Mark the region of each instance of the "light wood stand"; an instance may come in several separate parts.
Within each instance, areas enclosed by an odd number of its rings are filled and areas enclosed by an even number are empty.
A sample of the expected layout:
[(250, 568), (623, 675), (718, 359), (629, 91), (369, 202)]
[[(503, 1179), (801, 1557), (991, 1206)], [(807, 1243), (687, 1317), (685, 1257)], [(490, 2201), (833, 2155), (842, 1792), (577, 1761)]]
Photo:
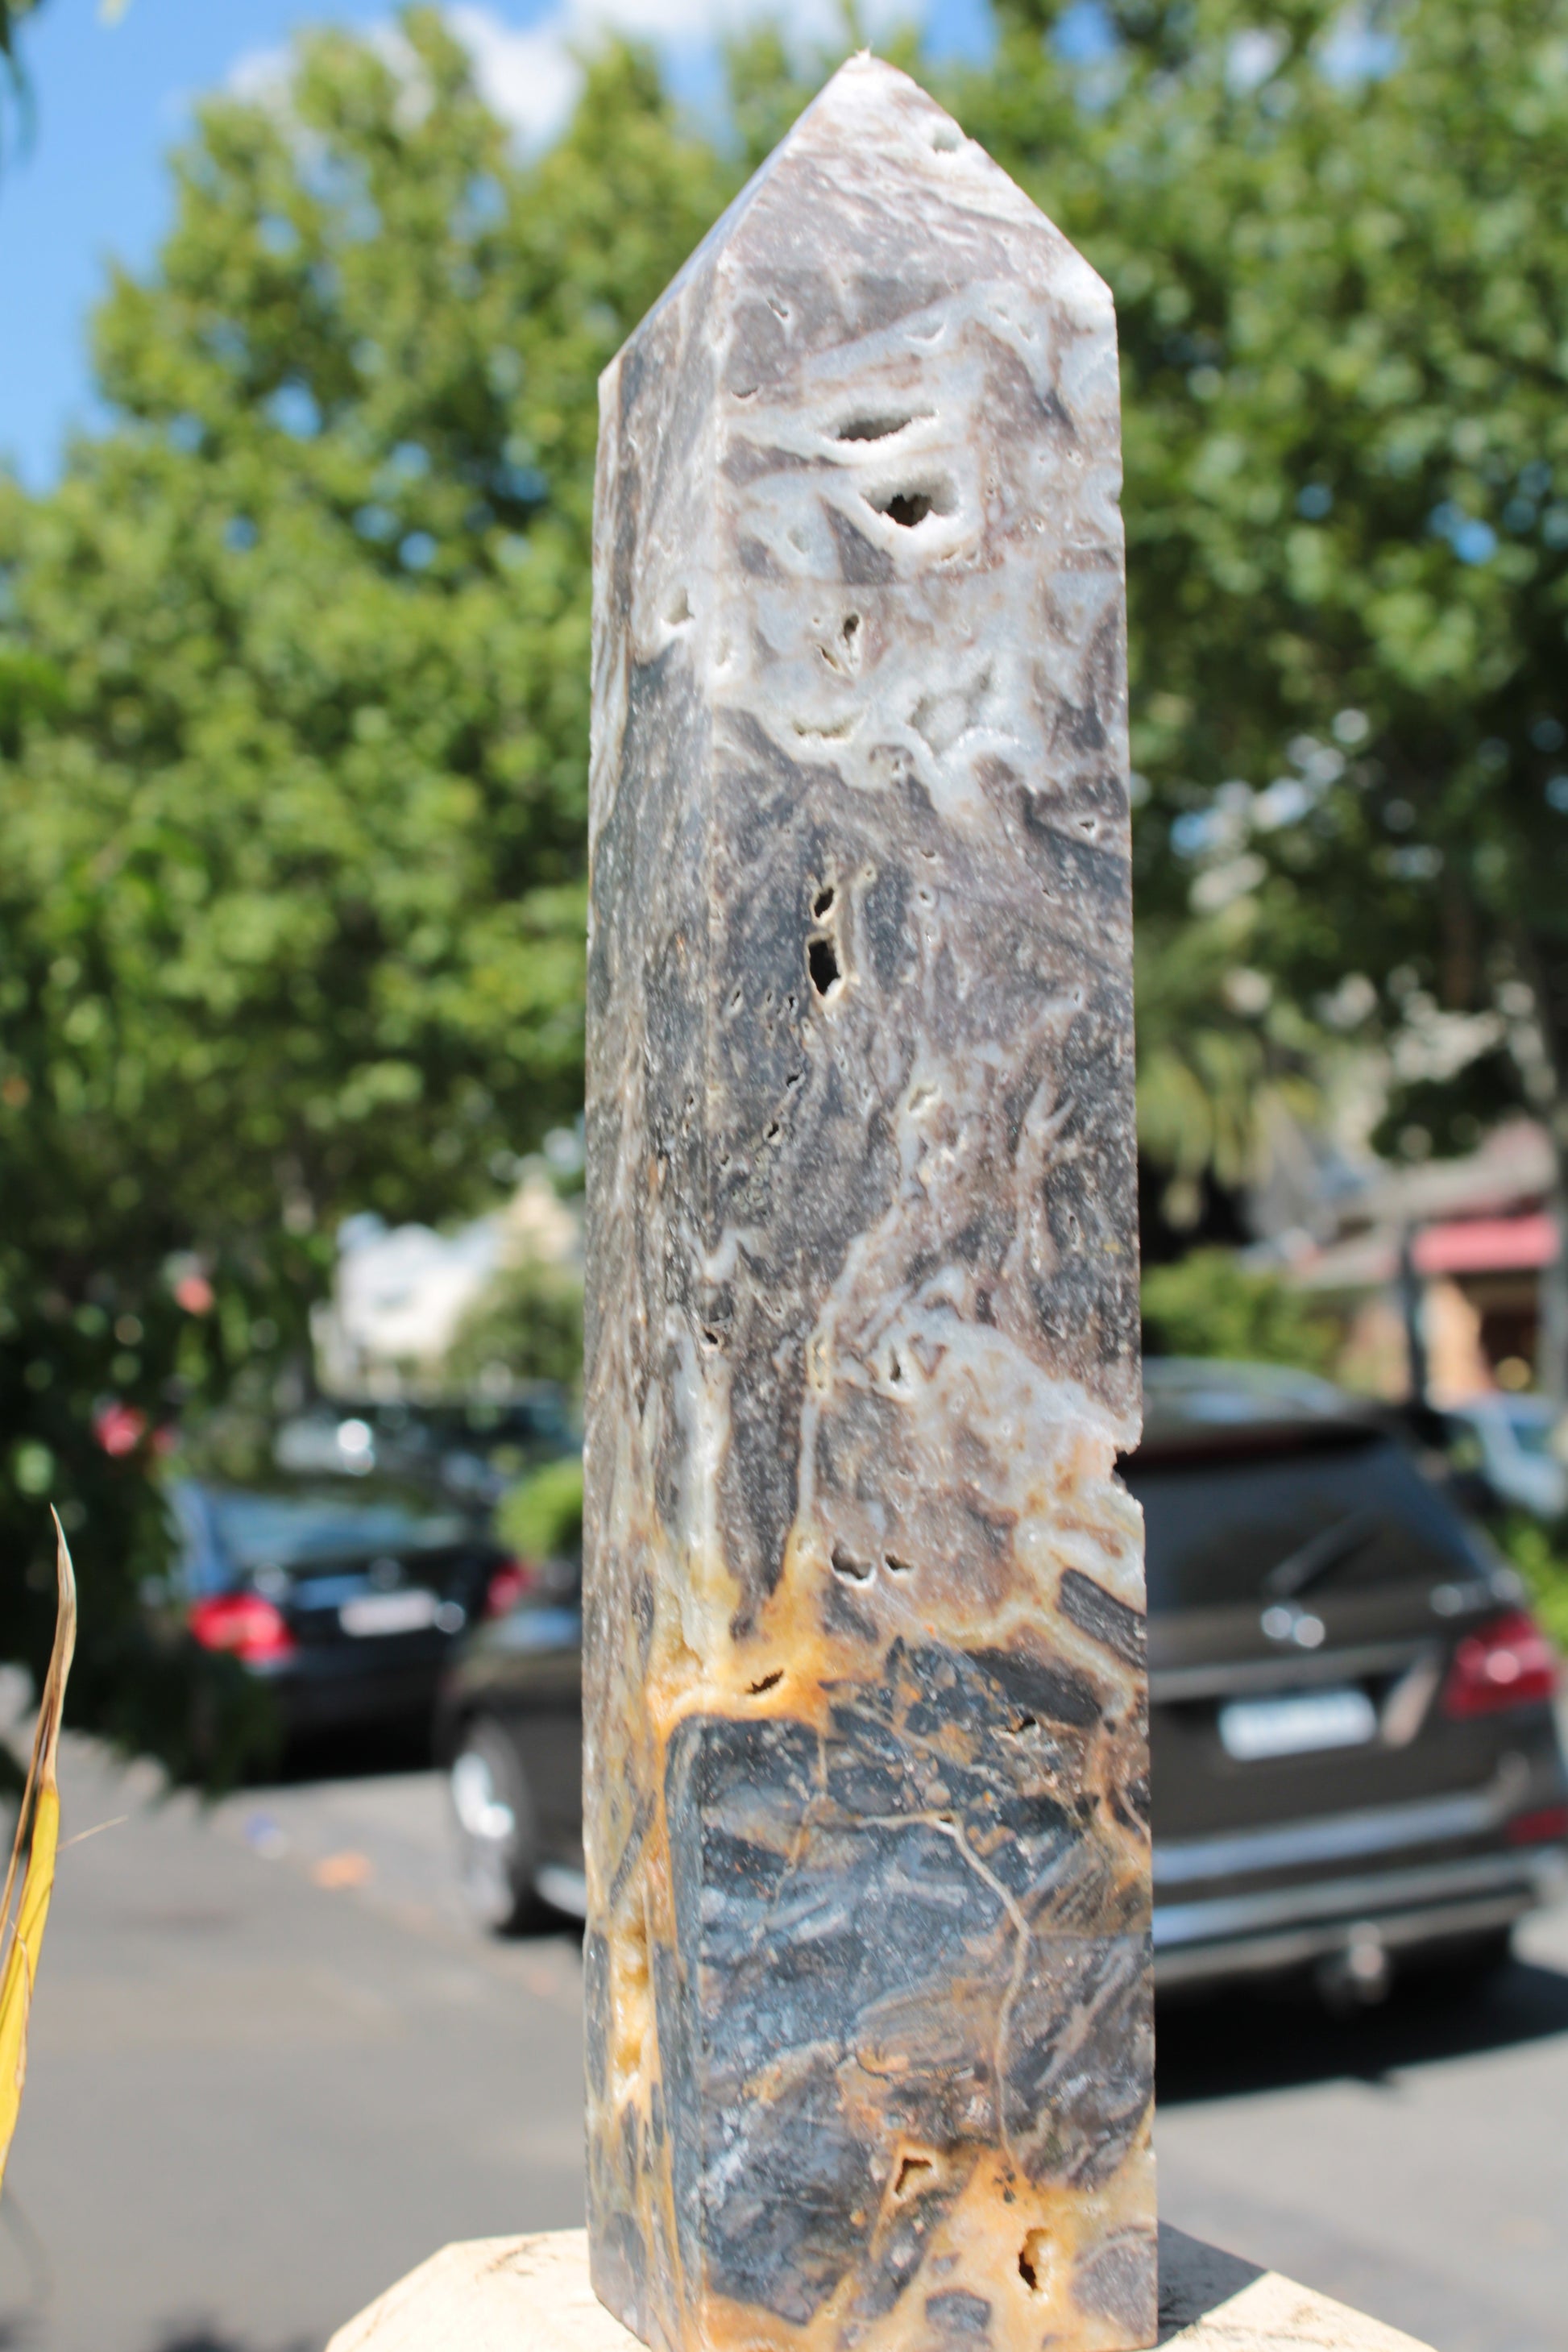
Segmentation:
[[(642, 2352), (636, 2339), (598, 2303), (589, 2284), (586, 2233), (574, 2231), (450, 2244), (415, 2270), (334, 2336), (327, 2352)], [(1426, 2352), (1415, 2340), (1331, 2299), (1162, 2225), (1160, 2234), (1160, 2342), (1190, 2352)]]

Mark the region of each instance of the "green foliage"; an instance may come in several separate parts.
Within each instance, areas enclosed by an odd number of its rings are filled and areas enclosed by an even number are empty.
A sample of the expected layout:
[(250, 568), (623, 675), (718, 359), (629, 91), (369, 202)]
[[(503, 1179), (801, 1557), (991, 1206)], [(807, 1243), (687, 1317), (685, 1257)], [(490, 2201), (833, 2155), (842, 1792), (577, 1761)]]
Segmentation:
[(1568, 1557), (1563, 1528), (1550, 1528), (1538, 1520), (1512, 1514), (1495, 1530), (1501, 1549), (1524, 1581), (1539, 1620), (1559, 1647), (1568, 1654)]
[(1165, 1174), (1164, 1212), (1173, 1226), (1192, 1223), (1204, 1175), (1235, 1191), (1264, 1173), (1270, 1128), (1277, 1116), (1310, 1120), (1319, 1106), (1316, 1071), (1321, 1055), (1322, 1034), (1258, 967), (1268, 960), (1261, 910), (1255, 901), (1243, 899), (1207, 918), (1151, 915), (1138, 927), (1135, 955), (1138, 1042), (1137, 1114), (1141, 1153)]
[(1233, 1254), (1218, 1247), (1197, 1250), (1173, 1265), (1147, 1269), (1142, 1280), (1142, 1308), (1145, 1349), (1153, 1354), (1286, 1364), (1325, 1375), (1331, 1372), (1342, 1337), (1336, 1318), (1293, 1290), (1277, 1275), (1244, 1267)]
[(546, 1465), (511, 1488), (497, 1508), (497, 1528), (503, 1540), (523, 1559), (537, 1561), (569, 1557), (581, 1550), (583, 1532), (584, 1472), (580, 1454)]
[[(490, 1160), (511, 1157), (580, 1105), (590, 538), (597, 373), (728, 197), (734, 168), (681, 133), (648, 66), (620, 49), (598, 61), (573, 128), (546, 157), (524, 163), (474, 92), (466, 56), (428, 7), (404, 15), (411, 78), (372, 45), (331, 33), (303, 42), (289, 102), (214, 100), (175, 163), (174, 223), (146, 277), (118, 273), (95, 326), (100, 383), (113, 425), (73, 447), (58, 489), (37, 499), (0, 480), (0, 1151), (5, 1188), (0, 1230), (0, 1651), (42, 1659), (47, 1617), (46, 1497), (65, 1507), (82, 1579), (80, 1692), (96, 1688), (89, 1652), (122, 1643), (167, 1546), (153, 1472), (154, 1431), (178, 1409), (228, 1396), (239, 1371), (301, 1366), (337, 1220), (353, 1210), (446, 1218), (489, 1199)], [(91, 1438), (94, 1412), (113, 1398), (142, 1416), (142, 1436), (114, 1461)]]
[(582, 1388), (584, 1284), (580, 1270), (528, 1258), (500, 1270), (462, 1318), (447, 1353), (444, 1370), (451, 1386), (486, 1388), (486, 1376), (499, 1368), (514, 1381), (553, 1381), (573, 1394)]
[(217, 100), (177, 166), (178, 216), (153, 281), (120, 278), (97, 325), (101, 383), (125, 426), (77, 450), (59, 492), (36, 504), (13, 495), (0, 520), (18, 644), (65, 675), (69, 719), (33, 729), (4, 782), (9, 894), (72, 1085), (73, 1132), (122, 1182), (140, 1165), (191, 1232), (317, 1224), (353, 1206), (420, 1215), (482, 1188), (488, 1159), (575, 1108), (580, 1081), (589, 534), (596, 372), (705, 223), (719, 193), (710, 167), (674, 139), (654, 84), (624, 57), (602, 66), (574, 135), (528, 172), (471, 90), (462, 53), (427, 10), (406, 18), (428, 102), (408, 109), (393, 68), (364, 45), (325, 35), (306, 45), (290, 120), (261, 106)]
[(1149, 785), (1134, 832), (1141, 919), (1177, 923), (1227, 904), (1257, 910), (1248, 953), (1299, 1005), (1334, 992), (1348, 970), (1373, 982), (1359, 1009), (1341, 994), (1336, 1017), (1389, 1030), (1432, 1004), (1501, 1010), (1518, 1099), (1556, 1113), (1568, 1041), (1568, 742), (1563, 635), (1568, 600), (1568, 25), (1556, 0), (1503, 0), (1483, 9), (1418, 0), (1366, 21), (1384, 53), (1346, 51), (1340, 0), (1296, 0), (1260, 17), (1248, 0), (1115, 0), (1121, 50), (1094, 67), (1068, 67), (1042, 37), (1057, 8), (1002, 0), (998, 59), (959, 88), (963, 120), (1081, 246), (1117, 296), (1124, 404), (1134, 763)]

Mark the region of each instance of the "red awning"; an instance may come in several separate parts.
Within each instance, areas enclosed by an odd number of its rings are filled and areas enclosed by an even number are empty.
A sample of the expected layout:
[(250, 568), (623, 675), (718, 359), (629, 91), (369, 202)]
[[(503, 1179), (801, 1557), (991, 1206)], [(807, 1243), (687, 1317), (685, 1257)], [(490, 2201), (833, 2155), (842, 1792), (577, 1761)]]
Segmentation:
[(1518, 1216), (1461, 1220), (1428, 1226), (1415, 1235), (1412, 1253), (1416, 1272), (1426, 1276), (1538, 1270), (1553, 1262), (1557, 1255), (1557, 1234), (1552, 1218), (1541, 1212)]

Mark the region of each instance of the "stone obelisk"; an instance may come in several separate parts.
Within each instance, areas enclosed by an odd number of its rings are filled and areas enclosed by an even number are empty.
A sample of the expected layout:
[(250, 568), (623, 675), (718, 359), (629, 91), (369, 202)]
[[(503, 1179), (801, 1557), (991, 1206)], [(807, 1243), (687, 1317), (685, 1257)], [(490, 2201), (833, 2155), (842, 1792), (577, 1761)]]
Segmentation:
[(1123, 573), (1115, 322), (1108, 291), (1055, 227), (911, 81), (865, 57), (837, 74), (678, 277), (604, 376), (596, 520), (588, 1118), (586, 1738), (589, 2208), (595, 2289), (652, 2346), (1027, 2351), (1145, 2346), (1154, 2339), (1150, 1895), (1141, 1519), (1113, 1471), (1140, 1430)]

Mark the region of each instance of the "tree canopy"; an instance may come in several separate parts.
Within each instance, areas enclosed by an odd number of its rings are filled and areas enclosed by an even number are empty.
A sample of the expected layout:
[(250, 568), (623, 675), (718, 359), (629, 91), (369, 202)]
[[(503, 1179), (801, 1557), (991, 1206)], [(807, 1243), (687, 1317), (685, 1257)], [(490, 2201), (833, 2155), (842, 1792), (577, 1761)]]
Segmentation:
[(649, 66), (617, 49), (598, 62), (568, 135), (542, 160), (522, 162), (475, 92), (468, 59), (433, 9), (407, 12), (402, 63), (342, 35), (310, 37), (276, 101), (213, 100), (175, 163), (175, 223), (152, 272), (117, 275), (95, 325), (99, 380), (116, 423), (74, 446), (58, 488), (39, 499), (0, 485), (0, 823), (6, 839), (0, 1128), (6, 1190), (3, 1385), (16, 1402), (13, 1486), (43, 1444), (58, 1454), (102, 1394), (166, 1418), (169, 1380), (221, 1384), (258, 1326), (276, 1349), (298, 1328), (336, 1222), (353, 1209), (438, 1217), (494, 1192), (498, 1171), (580, 1103), (590, 534), (597, 373), (724, 203), (734, 167), (681, 131)]
[[(1003, 0), (998, 58), (961, 91), (965, 121), (1080, 244), (1116, 294), (1123, 366), (1134, 758), (1147, 793), (1135, 823), (1138, 905), (1146, 940), (1175, 928), (1190, 971), (1196, 930), (1224, 921), (1247, 933), (1259, 1069), (1300, 1070), (1334, 1034), (1391, 1034), (1443, 1010), (1476, 1015), (1474, 1086), (1446, 1087), (1448, 1114), (1512, 1097), (1545, 1112), (1565, 1142), (1563, 1076), (1568, 1058), (1568, 16), (1560, 0), (1505, 0), (1481, 10), (1422, 0), (1382, 13), (1302, 0), (1258, 13), (1237, 0), (1110, 0), (1110, 44), (1075, 67), (1050, 38), (1061, 12), (1039, 0)], [(1289, 1034), (1264, 1050), (1282, 996), (1293, 1008)]]

